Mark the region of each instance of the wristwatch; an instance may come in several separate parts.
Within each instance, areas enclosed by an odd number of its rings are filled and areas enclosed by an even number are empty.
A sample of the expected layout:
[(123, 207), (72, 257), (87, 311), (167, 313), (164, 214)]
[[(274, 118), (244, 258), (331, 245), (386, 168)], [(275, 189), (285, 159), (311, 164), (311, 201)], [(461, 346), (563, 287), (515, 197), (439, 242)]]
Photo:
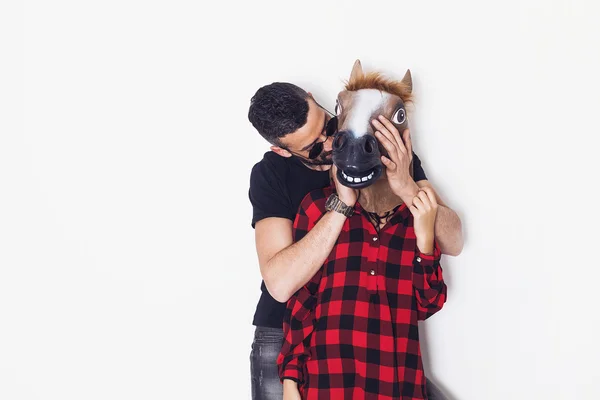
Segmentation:
[(335, 193), (332, 193), (328, 198), (325, 204), (325, 209), (329, 211), (335, 211), (344, 215), (348, 217), (352, 216), (354, 212), (353, 208), (343, 203)]

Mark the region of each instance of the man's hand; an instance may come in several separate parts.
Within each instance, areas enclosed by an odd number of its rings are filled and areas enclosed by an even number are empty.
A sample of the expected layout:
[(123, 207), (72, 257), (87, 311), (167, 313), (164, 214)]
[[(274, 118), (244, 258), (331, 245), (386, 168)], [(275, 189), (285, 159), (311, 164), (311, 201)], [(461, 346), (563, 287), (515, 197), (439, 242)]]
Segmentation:
[(434, 246), (434, 228), (438, 205), (435, 194), (432, 189), (428, 187), (424, 187), (419, 190), (418, 194), (413, 198), (412, 205), (409, 209), (414, 217), (414, 228), (417, 239), (417, 245), (422, 254), (433, 254)]
[(333, 174), (333, 178), (335, 183), (337, 193), (340, 200), (345, 204), (350, 207), (354, 206), (357, 200), (358, 196), (358, 190), (347, 187), (340, 183), (337, 178), (337, 168), (334, 164), (331, 169), (331, 173)]
[(283, 400), (302, 400), (299, 392), (298, 387), (296, 382), (288, 379), (284, 379), (283, 384)]
[(403, 133), (403, 137), (401, 137), (397, 129), (389, 120), (380, 115), (379, 120), (373, 120), (372, 123), (377, 130), (374, 135), (388, 152), (389, 158), (385, 156), (381, 156), (381, 160), (386, 168), (386, 172), (390, 187), (395, 194), (401, 198), (405, 195), (405, 191), (411, 187), (411, 182), (414, 186), (414, 181), (410, 174), (409, 169), (412, 162), (412, 147), (409, 129), (406, 129)]

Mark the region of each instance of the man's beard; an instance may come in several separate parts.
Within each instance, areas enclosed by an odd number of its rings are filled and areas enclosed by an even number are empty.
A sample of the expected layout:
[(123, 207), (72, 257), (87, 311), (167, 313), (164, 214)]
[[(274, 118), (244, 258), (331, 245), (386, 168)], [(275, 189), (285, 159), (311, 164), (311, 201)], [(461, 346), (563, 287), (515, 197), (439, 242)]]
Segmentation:
[(318, 166), (333, 165), (332, 155), (332, 151), (328, 151), (330, 152), (325, 152), (321, 153), (318, 157), (314, 159), (310, 159), (306, 158), (302, 161), (306, 164), (313, 166)]

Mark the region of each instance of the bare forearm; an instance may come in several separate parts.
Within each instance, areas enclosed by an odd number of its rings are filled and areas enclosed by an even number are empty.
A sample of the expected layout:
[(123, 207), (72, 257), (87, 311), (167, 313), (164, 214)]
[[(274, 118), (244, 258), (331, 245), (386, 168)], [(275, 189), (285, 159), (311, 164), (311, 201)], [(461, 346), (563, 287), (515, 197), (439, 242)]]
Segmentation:
[(327, 212), (311, 230), (301, 240), (282, 250), (270, 259), (263, 269), (263, 275), (270, 294), (279, 302), (285, 302), (300, 288), (312, 278), (323, 264), (338, 238), (344, 224), (346, 217), (336, 212)]
[(463, 246), (462, 226), (461, 221), (457, 214), (451, 209), (445, 206), (439, 205), (438, 207), (434, 229), (434, 235), (442, 253), (448, 255), (457, 256), (462, 252)]

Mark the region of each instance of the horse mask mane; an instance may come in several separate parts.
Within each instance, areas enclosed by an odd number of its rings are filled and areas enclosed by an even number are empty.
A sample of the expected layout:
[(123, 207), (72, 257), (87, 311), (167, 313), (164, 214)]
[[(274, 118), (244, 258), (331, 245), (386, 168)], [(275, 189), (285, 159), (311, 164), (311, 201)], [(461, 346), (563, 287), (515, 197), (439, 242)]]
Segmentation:
[(381, 162), (381, 155), (387, 155), (387, 151), (374, 136), (375, 129), (370, 122), (379, 115), (383, 115), (391, 121), (401, 134), (408, 126), (408, 120), (405, 106), (412, 101), (412, 79), (409, 69), (401, 81), (388, 79), (378, 72), (364, 73), (360, 61), (356, 60), (349, 79), (344, 90), (339, 93), (335, 109), (338, 120), (338, 131), (333, 142), (333, 161), (338, 168), (337, 177), (339, 181), (346, 186), (356, 189), (366, 188), (381, 177), (384, 167)]

